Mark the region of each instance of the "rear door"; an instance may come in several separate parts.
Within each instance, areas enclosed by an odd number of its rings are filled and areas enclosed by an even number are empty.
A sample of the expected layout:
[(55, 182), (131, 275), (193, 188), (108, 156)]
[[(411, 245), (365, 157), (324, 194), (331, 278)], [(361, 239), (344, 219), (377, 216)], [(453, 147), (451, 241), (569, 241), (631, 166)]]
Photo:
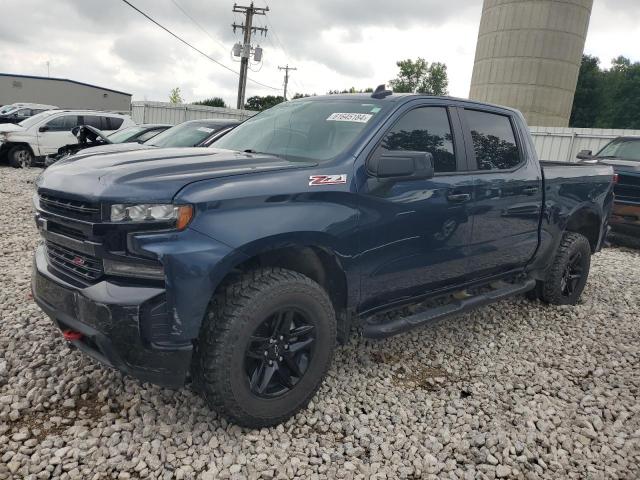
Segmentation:
[(537, 247), (539, 239), (539, 224), (543, 196), (541, 171), (538, 163), (534, 157), (528, 159), (524, 141), (516, 127), (516, 118), (508, 111), (488, 109), (477, 109), (460, 109), (469, 149), (469, 158), (474, 179), (474, 200), (471, 212), (473, 223), (473, 231), (469, 249), (469, 269), (475, 277), (497, 274), (522, 267), (531, 259)]
[(465, 249), (471, 238), (471, 221), (469, 213), (473, 187), (471, 178), (465, 174), (466, 161), (457, 109), (431, 103), (420, 104), (414, 102), (395, 115), (392, 125), (382, 132), (367, 157), (374, 155), (377, 150), (430, 152), (434, 156), (435, 176), (430, 179), (409, 180), (379, 179), (368, 174), (358, 187), (362, 216), (360, 220), (360, 235), (362, 275), (361, 294), (362, 310), (416, 296), (461, 281), (467, 270)]
[[(63, 146), (77, 143), (77, 139), (71, 132), (72, 129), (83, 123), (83, 117), (72, 114), (63, 114), (47, 122), (39, 127), (37, 132), (40, 155), (48, 155), (57, 153), (58, 149)], [(40, 131), (44, 125), (44, 131)]]

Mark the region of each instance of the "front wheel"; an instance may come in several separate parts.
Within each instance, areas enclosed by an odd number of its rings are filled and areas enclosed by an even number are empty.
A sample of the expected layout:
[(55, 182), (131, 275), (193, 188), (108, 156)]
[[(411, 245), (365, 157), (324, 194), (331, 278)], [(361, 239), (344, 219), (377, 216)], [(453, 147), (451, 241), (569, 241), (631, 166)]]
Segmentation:
[(33, 160), (33, 156), (31, 152), (27, 147), (21, 146), (16, 146), (11, 149), (8, 154), (9, 164), (15, 168), (28, 168), (32, 166)]
[(540, 298), (547, 303), (558, 305), (575, 305), (578, 301), (586, 284), (590, 268), (591, 248), (588, 239), (579, 233), (567, 232), (563, 236), (552, 265), (545, 279), (539, 287)]
[(308, 403), (319, 387), (330, 365), (336, 340), (336, 318), (330, 299), (321, 286), (302, 274), (284, 269), (261, 269), (246, 274), (226, 286), (213, 299), (203, 326), (196, 351), (193, 375), (209, 406), (237, 424), (253, 428), (275, 425), (289, 418)]

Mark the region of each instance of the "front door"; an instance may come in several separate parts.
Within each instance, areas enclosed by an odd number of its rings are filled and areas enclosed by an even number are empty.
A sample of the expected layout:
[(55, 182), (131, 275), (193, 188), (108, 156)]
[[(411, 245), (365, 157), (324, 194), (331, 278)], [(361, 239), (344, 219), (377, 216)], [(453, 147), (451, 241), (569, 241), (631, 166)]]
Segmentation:
[[(38, 143), (41, 157), (43, 156), (57, 153), (58, 149), (63, 146), (77, 143), (77, 139), (70, 131), (81, 123), (81, 118), (76, 115), (61, 115), (40, 126), (38, 133)], [(46, 128), (42, 129), (43, 125)]]
[(372, 153), (379, 149), (387, 151), (411, 151), (430, 152), (434, 159), (435, 175), (432, 179), (408, 180), (380, 179), (367, 175), (359, 186), (359, 199), (362, 215), (360, 221), (361, 311), (416, 296), (461, 280), (466, 272), (466, 247), (471, 237), (471, 224), (469, 209), (473, 186), (471, 177), (455, 174), (464, 168), (464, 150), (457, 111), (443, 106), (423, 106), (412, 108), (402, 113), (377, 144)]
[(527, 153), (514, 128), (514, 120), (511, 116), (497, 112), (467, 109), (461, 110), (465, 127), (470, 134), (473, 150), (470, 154), (474, 180), (474, 200), (472, 209), (473, 231), (470, 247), (470, 269), (476, 277), (498, 274), (523, 267), (533, 257), (539, 241), (539, 224), (543, 197), (541, 173), (537, 160), (527, 158)]

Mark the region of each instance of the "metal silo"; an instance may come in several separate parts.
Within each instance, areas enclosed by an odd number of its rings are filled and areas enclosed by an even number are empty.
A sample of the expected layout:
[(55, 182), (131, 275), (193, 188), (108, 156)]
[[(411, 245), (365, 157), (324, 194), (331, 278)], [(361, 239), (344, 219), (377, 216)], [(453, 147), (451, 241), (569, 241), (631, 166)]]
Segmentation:
[(568, 126), (593, 0), (484, 0), (470, 92), (471, 99), (513, 107), (522, 111), (530, 125), (545, 126)]

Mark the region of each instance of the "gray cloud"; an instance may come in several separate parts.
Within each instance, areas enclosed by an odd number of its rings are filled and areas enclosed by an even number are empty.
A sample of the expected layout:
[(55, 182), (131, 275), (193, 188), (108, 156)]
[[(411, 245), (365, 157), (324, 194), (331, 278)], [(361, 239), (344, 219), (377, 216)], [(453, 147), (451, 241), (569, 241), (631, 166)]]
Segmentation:
[[(0, 71), (19, 70), (15, 73), (41, 74), (45, 61), (52, 60), (52, 75), (63, 76), (133, 92), (139, 98), (164, 100), (169, 90), (179, 82), (186, 96), (191, 99), (219, 93), (232, 97), (237, 84), (237, 76), (203, 59), (119, 0), (16, 0), (2, 2), (3, 27), (0, 31)], [(397, 59), (406, 57), (398, 36), (411, 29), (434, 30), (450, 23), (470, 25), (458, 35), (465, 41), (456, 47), (459, 55), (474, 51), (481, 0), (458, 0), (454, 2), (434, 0), (267, 0), (271, 10), (268, 17), (256, 17), (255, 24), (270, 27), (267, 38), (255, 38), (265, 49), (265, 67), (262, 72), (249, 74), (254, 79), (277, 86), (282, 82), (274, 62), (283, 60), (307, 66), (294, 74), (293, 80), (303, 82), (304, 76), (330, 71), (335, 81), (344, 81), (345, 85), (327, 85), (326, 89), (370, 86), (372, 74), (381, 75), (379, 52), (362, 50), (368, 27), (384, 28), (385, 40), (390, 49), (397, 50)], [(230, 23), (243, 20), (231, 12), (233, 0), (175, 0), (199, 22), (216, 41), (204, 34), (169, 0), (130, 0), (136, 5), (179, 35), (235, 70), (239, 67), (229, 59), (228, 52), (240, 34), (233, 34)], [(599, 28), (598, 33), (634, 28), (640, 8), (639, 0), (597, 0), (593, 12), (605, 12), (592, 19), (592, 29)], [(424, 45), (424, 56), (429, 60), (446, 60), (452, 67), (468, 60), (441, 57), (441, 44)], [(614, 43), (598, 53), (602, 58), (615, 56), (631, 49)], [(252, 84), (252, 91), (275, 93)], [(390, 73), (395, 68), (393, 59), (386, 58)], [(353, 55), (351, 45), (358, 45), (359, 55)], [(265, 0), (255, 0), (256, 6), (265, 6)], [(418, 36), (413, 43), (419, 45), (422, 39)], [(296, 91), (304, 91), (303, 87), (293, 86)], [(317, 78), (311, 78), (318, 89)]]

